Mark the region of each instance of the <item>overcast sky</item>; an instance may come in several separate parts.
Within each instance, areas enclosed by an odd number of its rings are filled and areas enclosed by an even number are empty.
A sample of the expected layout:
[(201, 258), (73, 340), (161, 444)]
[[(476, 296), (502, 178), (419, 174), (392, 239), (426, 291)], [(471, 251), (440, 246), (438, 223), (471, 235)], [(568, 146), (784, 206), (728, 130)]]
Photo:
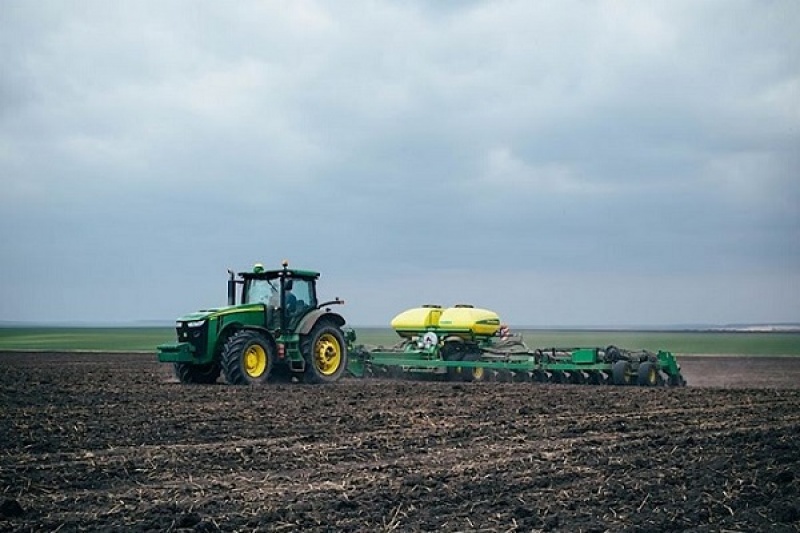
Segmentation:
[(352, 325), (386, 325), (398, 311), (427, 303), (468, 303), (495, 310), (511, 325), (605, 326), (800, 322), (800, 1), (515, 1), (481, 2), (48, 1), (6, 0), (0, 3), (0, 238), (0, 321), (93, 322), (169, 321), (186, 312), (225, 304), (226, 268), (242, 271), (258, 262), (277, 267), (285, 257), (294, 266), (322, 271), (320, 296), (347, 300), (342, 311)]

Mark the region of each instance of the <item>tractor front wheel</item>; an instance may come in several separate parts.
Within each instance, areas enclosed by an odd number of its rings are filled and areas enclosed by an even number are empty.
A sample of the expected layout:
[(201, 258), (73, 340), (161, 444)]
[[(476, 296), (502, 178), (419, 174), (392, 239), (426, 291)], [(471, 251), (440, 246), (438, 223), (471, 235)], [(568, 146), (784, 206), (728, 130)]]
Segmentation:
[(239, 385), (253, 385), (266, 383), (272, 369), (275, 351), (273, 345), (263, 333), (251, 330), (242, 330), (231, 336), (225, 344), (221, 356), (224, 374), (226, 379), (230, 384)]
[(180, 382), (186, 384), (212, 384), (216, 382), (220, 374), (221, 369), (217, 363), (212, 363), (204, 365), (198, 365), (187, 363), (174, 363), (174, 367), (175, 373)]
[(339, 380), (347, 367), (347, 350), (342, 330), (329, 322), (325, 321), (316, 324), (309, 334), (302, 342), (302, 351), (305, 358), (305, 382), (317, 384), (331, 383)]

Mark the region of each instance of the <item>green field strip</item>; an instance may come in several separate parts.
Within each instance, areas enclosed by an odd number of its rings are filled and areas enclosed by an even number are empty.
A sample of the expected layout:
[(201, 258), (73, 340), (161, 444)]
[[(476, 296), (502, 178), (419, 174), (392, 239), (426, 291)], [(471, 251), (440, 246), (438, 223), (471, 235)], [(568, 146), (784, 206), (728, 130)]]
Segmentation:
[[(665, 350), (678, 354), (730, 354), (753, 355), (800, 355), (800, 333), (770, 332), (664, 331), (641, 331), (547, 330), (519, 329), (512, 332), (522, 335), (524, 341), (530, 348), (564, 347), (604, 347), (611, 345), (631, 349)], [(111, 328), (83, 327), (0, 327), (0, 350), (11, 351), (134, 351), (155, 352), (156, 345), (175, 341), (175, 330), (168, 327), (117, 327)], [(401, 338), (389, 328), (355, 328), (359, 344), (388, 347), (396, 344)]]
[(175, 340), (175, 330), (171, 328), (0, 328), (0, 350), (63, 351), (155, 351), (156, 345)]

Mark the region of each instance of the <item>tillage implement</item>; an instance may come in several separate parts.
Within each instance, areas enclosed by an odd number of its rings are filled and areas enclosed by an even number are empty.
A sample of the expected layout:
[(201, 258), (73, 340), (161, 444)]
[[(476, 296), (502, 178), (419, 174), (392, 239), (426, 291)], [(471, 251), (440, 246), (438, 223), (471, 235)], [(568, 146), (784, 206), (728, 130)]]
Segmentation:
[(682, 386), (686, 384), (675, 356), (667, 351), (626, 350), (615, 347), (544, 348), (530, 349), (520, 337), (511, 335), (494, 312), (467, 305), (458, 305), (444, 309), (434, 304), (401, 312), (390, 324), (402, 340), (392, 348), (368, 348), (360, 346), (351, 350), (349, 371), (356, 376), (425, 376), (454, 381), (515, 381), (526, 382), (655, 386), (661, 385)]
[(173, 363), (177, 377), (184, 383), (214, 383), (222, 373), (229, 384), (258, 384), (273, 380), (301, 381), (309, 383), (325, 383), (337, 381), (346, 371), (348, 364), (347, 348), (343, 326), (346, 320), (339, 314), (331, 311), (330, 306), (345, 303), (339, 299), (321, 303), (317, 301), (316, 282), (321, 274), (317, 272), (290, 268), (285, 260), (281, 269), (265, 270), (261, 264), (256, 264), (252, 271), (235, 274), (229, 270), (228, 291), (228, 305), (221, 308), (198, 311), (179, 318), (176, 326), (178, 342), (157, 346), (159, 361)]

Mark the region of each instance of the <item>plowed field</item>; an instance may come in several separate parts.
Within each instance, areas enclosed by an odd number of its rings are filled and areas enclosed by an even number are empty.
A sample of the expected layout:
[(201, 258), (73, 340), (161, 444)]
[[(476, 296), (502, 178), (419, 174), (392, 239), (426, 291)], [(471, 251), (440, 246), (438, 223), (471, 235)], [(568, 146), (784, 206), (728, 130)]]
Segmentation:
[(514, 383), (458, 383), (346, 379), (332, 386), (278, 385), (264, 387), (186, 386), (175, 383), (168, 366), (156, 364), (154, 355), (52, 354), (2, 354), (0, 363), (0, 531), (571, 531), (800, 531), (800, 358), (680, 358), (688, 388), (603, 387)]

